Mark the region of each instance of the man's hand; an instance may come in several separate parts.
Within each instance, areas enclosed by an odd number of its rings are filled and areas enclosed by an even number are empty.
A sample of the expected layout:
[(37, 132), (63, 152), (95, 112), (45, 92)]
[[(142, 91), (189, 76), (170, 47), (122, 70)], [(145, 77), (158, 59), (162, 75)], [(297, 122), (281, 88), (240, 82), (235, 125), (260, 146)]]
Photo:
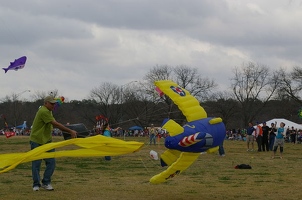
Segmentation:
[(71, 134), (71, 138), (77, 138), (77, 132), (73, 130), (72, 129), (69, 133)]

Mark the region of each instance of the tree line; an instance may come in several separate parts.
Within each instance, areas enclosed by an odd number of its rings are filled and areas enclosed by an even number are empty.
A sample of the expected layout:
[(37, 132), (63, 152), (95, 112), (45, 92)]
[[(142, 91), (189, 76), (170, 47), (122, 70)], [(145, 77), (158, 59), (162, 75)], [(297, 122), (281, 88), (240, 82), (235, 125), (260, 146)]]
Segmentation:
[[(91, 130), (96, 122), (96, 116), (103, 115), (107, 117), (112, 127), (121, 127), (126, 129), (134, 125), (138, 125), (144, 127), (148, 127), (151, 123), (160, 126), (163, 119), (168, 118), (172, 119), (181, 124), (186, 123), (185, 118), (177, 107), (167, 96), (159, 97), (154, 90), (154, 81), (159, 80), (173, 80), (188, 91), (200, 101), (201, 106), (205, 109), (209, 116), (217, 117), (221, 117), (226, 125), (227, 129), (247, 127), (248, 122), (265, 121), (274, 118), (284, 118), (299, 123), (302, 121), (298, 115), (301, 105), (300, 93), (302, 88), (302, 69), (296, 66), (289, 72), (281, 68), (272, 72), (266, 65), (255, 64), (251, 62), (240, 66), (233, 69), (233, 77), (230, 78), (229, 90), (220, 91), (215, 81), (203, 76), (197, 68), (193, 68), (183, 65), (173, 67), (165, 65), (155, 66), (144, 76), (142, 80), (131, 82), (122, 86), (107, 82), (100, 83), (100, 85), (91, 89), (88, 98), (80, 101), (76, 100), (68, 100), (57, 109), (53, 113), (56, 119), (63, 123), (83, 123)], [(0, 101), (0, 113), (1, 117), (0, 122), (4, 125), (5, 120), (11, 126), (21, 125), (26, 120), (29, 127), (31, 125), (35, 114), (39, 106), (43, 105), (43, 98), (48, 95), (59, 96), (59, 90), (37, 92), (32, 95), (31, 101), (19, 99), (17, 94), (8, 95)]]

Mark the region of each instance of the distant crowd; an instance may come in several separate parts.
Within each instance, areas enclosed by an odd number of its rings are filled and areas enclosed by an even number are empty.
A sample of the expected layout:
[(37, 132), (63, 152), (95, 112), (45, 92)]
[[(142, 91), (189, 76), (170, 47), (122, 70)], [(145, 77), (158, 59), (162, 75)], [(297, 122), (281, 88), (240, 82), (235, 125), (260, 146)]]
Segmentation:
[[(296, 129), (295, 127), (291, 127), (287, 126), (286, 130), (286, 134), (284, 138), (286, 143), (301, 143), (302, 141), (302, 130), (300, 129)], [(240, 128), (236, 129), (228, 129), (226, 132), (226, 139), (231, 140), (246, 141), (246, 138), (247, 128)], [(273, 128), (269, 127), (269, 131), (273, 130), (271, 129)], [(269, 139), (269, 136), (268, 137)]]
[[(142, 130), (134, 130), (116, 129), (118, 130), (112, 129), (110, 130), (112, 137), (149, 137), (150, 135), (150, 127), (146, 127)], [(291, 127), (287, 126), (284, 141), (288, 143), (294, 143), (292, 144), (301, 143), (302, 141), (302, 131), (300, 128), (299, 130), (294, 127)], [(244, 128), (230, 129), (226, 130), (226, 139), (230, 140), (245, 141), (246, 141), (247, 135), (247, 131), (248, 127)], [(13, 127), (9, 129), (0, 129), (0, 135), (5, 135), (6, 130), (7, 131), (11, 131), (16, 133), (16, 135), (23, 135), (27, 136), (30, 135), (30, 129), (17, 129)], [(155, 136), (159, 138), (165, 138), (168, 136), (168, 132), (164, 129), (159, 128), (161, 127), (156, 127), (156, 134)], [(271, 136), (269, 133), (267, 136), (265, 131), (263, 136), (262, 137), (262, 141), (263, 145), (267, 145), (266, 140), (267, 137), (268, 143)], [(62, 132), (58, 129), (54, 128), (52, 132), (53, 137), (54, 136), (62, 136)], [(96, 129), (94, 128), (92, 131), (92, 135), (98, 134)], [(270, 133), (272, 129), (272, 125), (268, 131)], [(257, 123), (254, 125), (252, 126), (257, 126)], [(255, 132), (254, 135), (255, 137)], [(255, 140), (257, 139), (256, 137)]]

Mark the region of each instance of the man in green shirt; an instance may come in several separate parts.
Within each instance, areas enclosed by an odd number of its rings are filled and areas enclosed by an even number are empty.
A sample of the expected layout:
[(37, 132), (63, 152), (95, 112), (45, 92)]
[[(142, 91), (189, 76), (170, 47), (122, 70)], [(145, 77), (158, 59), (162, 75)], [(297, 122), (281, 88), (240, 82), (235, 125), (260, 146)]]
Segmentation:
[[(45, 144), (52, 142), (52, 130), (54, 126), (58, 128), (63, 131), (70, 133), (72, 138), (77, 138), (77, 132), (66, 127), (60, 123), (56, 121), (52, 114), (56, 101), (53, 96), (47, 96), (44, 100), (44, 105), (39, 108), (34, 119), (30, 136), (30, 140), (31, 150)], [(44, 159), (46, 166), (41, 185), (40, 178), (40, 171), (42, 160), (36, 160), (32, 162), (32, 169), (33, 187), (33, 191), (38, 191), (40, 187), (41, 187), (47, 190), (54, 190), (51, 184), (51, 178), (54, 172), (55, 168), (55, 158)], [(54, 148), (48, 152), (54, 152), (55, 150)]]

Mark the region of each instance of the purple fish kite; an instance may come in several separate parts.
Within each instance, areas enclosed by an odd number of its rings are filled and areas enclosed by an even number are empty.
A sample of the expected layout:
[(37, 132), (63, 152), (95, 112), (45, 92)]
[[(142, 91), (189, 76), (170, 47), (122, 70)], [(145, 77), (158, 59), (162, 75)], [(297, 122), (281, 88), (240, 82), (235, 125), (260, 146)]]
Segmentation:
[(10, 62), (10, 64), (7, 68), (3, 68), (2, 67), (3, 71), (4, 69), (6, 74), (8, 70), (14, 70), (16, 71), (20, 69), (23, 69), (25, 65), (27, 58), (28, 57), (24, 56), (21, 57), (17, 59), (16, 58), (14, 62)]

